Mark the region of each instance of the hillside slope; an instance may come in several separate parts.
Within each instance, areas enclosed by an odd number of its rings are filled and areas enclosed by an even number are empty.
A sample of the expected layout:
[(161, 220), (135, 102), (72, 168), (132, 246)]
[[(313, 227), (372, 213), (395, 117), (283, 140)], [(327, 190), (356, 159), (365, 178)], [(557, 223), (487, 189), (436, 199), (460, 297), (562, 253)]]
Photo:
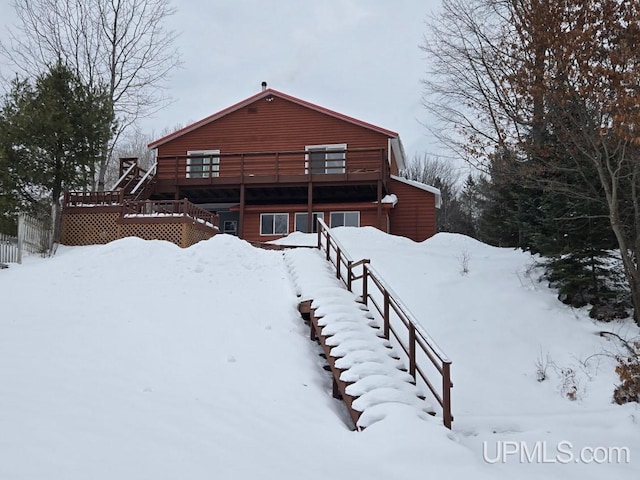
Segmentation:
[[(557, 302), (553, 292), (535, 280), (529, 254), (490, 247), (461, 236), (441, 234), (420, 244), (369, 229), (342, 228), (335, 232), (355, 258), (368, 256), (453, 361), (454, 431), (446, 431), (437, 419), (422, 421), (400, 415), (375, 424), (360, 434), (350, 431), (342, 405), (331, 397), (331, 381), (296, 309), (297, 301), (280, 252), (257, 250), (237, 239), (223, 234), (184, 250), (167, 243), (125, 239), (104, 246), (63, 248), (54, 259), (29, 258), (25, 264), (0, 271), (0, 478), (130, 479), (269, 478), (414, 478), (425, 475), (458, 478), (631, 478), (640, 472), (640, 412), (637, 405), (614, 406), (609, 399), (616, 380), (610, 353), (619, 347), (596, 333), (605, 328), (630, 337), (639, 333), (631, 323), (599, 324)], [(597, 464), (593, 462), (522, 462), (514, 455), (494, 464), (482, 460), (507, 443), (532, 445), (547, 441), (551, 459), (554, 445), (569, 441), (574, 453), (585, 447), (629, 447), (632, 461)], [(567, 373), (571, 369), (576, 387), (576, 401), (567, 400)], [(547, 381), (537, 382), (538, 358), (547, 364)], [(468, 274), (461, 274), (462, 256), (468, 259)]]

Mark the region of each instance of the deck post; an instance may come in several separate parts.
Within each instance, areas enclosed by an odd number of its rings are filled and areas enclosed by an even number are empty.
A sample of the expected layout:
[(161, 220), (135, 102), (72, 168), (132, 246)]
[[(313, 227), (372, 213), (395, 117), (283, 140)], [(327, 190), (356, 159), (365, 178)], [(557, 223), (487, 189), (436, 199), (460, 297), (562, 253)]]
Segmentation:
[[(312, 183), (310, 180), (308, 183), (308, 191), (307, 195), (308, 199), (307, 210), (307, 224), (306, 228), (308, 233), (312, 233), (314, 224), (313, 221), (313, 190)], [(295, 213), (294, 216), (295, 218)]]
[(382, 202), (381, 204), (382, 196), (382, 180), (378, 178), (377, 185), (377, 228), (381, 230), (386, 232), (386, 228), (382, 228)]
[(240, 204), (239, 208), (238, 229), (239, 238), (244, 238), (244, 221), (245, 199), (245, 187), (244, 182), (240, 184)]

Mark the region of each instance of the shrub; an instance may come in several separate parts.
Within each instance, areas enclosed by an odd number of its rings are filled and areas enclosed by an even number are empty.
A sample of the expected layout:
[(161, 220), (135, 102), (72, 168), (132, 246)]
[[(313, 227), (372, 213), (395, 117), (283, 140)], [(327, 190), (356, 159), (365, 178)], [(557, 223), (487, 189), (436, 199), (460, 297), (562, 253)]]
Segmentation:
[(635, 353), (625, 357), (618, 356), (618, 364), (615, 370), (622, 382), (614, 390), (613, 399), (615, 403), (620, 404), (635, 402), (640, 403), (640, 342), (633, 343)]

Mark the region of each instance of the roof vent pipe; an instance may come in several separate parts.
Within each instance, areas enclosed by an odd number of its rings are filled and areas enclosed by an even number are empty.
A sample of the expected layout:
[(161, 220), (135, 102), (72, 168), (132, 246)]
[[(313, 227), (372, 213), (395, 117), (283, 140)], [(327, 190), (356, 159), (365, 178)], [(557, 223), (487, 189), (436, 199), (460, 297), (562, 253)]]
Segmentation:
[(262, 88), (262, 91), (265, 91), (267, 88), (267, 82), (265, 81), (264, 80), (261, 84)]

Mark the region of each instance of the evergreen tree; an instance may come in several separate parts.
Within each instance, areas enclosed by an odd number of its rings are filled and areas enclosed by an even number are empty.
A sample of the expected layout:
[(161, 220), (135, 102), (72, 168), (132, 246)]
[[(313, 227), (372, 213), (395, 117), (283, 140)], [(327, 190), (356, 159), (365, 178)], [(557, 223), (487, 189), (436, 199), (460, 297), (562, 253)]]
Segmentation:
[(539, 187), (523, 182), (524, 170), (531, 167), (526, 164), (515, 160), (515, 154), (509, 150), (503, 149), (492, 156), (487, 176), (479, 178), (477, 187), (479, 191), (478, 200), (478, 239), (490, 244), (503, 247), (515, 247), (527, 250), (531, 249), (531, 237), (535, 232), (540, 221), (540, 212), (539, 207), (543, 193)]
[(59, 61), (34, 81), (15, 79), (0, 111), (0, 172), (0, 200), (10, 209), (49, 211), (41, 205), (58, 201), (64, 189), (91, 187), (96, 164), (110, 136), (111, 117), (108, 98), (102, 90), (97, 91), (86, 87), (72, 70)]

